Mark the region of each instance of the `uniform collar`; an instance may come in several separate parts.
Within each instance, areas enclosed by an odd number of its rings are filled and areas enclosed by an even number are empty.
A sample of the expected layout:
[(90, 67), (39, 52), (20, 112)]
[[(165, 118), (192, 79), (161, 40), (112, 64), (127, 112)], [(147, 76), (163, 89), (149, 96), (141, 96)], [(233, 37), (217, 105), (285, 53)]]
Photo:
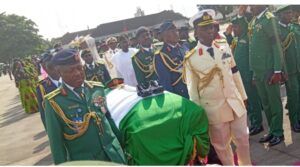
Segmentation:
[(263, 14), (269, 9), (267, 8), (259, 14), (256, 18), (259, 19), (263, 16)]
[[(76, 94), (78, 93), (74, 92), (74, 90), (75, 88), (71, 86), (64, 82), (64, 84), (65, 86)], [(84, 88), (84, 83), (80, 86), (83, 88)]]
[(59, 80), (55, 80), (52, 78), (51, 77), (49, 74), (48, 77), (51, 81), (54, 85), (55, 83), (56, 88), (57, 87), (62, 83), (60, 82), (62, 81), (60, 77)]
[(90, 66), (91, 65), (94, 67), (95, 67), (95, 62), (94, 61), (90, 64), (87, 64), (86, 62), (87, 68), (91, 69)]

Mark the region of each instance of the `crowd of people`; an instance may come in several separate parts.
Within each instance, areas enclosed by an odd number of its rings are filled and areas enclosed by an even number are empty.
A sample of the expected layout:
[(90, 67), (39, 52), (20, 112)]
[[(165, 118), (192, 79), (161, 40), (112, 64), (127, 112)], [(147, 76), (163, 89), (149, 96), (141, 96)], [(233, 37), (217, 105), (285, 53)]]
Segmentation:
[[(139, 165), (190, 165), (211, 164), (234, 165), (234, 154), (230, 144), (235, 144), (238, 165), (252, 165), (249, 144), (249, 135), (257, 135), (266, 130), (259, 143), (267, 143), (271, 147), (284, 142), (283, 127), (283, 108), (279, 88), (285, 83), (287, 94), (287, 107), (292, 131), (300, 133), (300, 79), (300, 25), (299, 21), (300, 7), (296, 5), (287, 5), (279, 7), (274, 13), (270, 12), (267, 5), (250, 5), (250, 14), (245, 6), (240, 6), (237, 16), (233, 18), (224, 33), (220, 32), (219, 23), (214, 19), (216, 11), (209, 9), (202, 10), (190, 18), (188, 27), (178, 27), (170, 20), (163, 22), (158, 29), (150, 30), (146, 27), (141, 27), (136, 30), (134, 40), (130, 40), (126, 35), (111, 37), (101, 44), (99, 53), (86, 41), (80, 41), (77, 47), (56, 47), (54, 53), (48, 52), (44, 53), (40, 62), (43, 70), (47, 73), (47, 77), (38, 82), (38, 72), (30, 60), (15, 60), (13, 73), (25, 111), (29, 113), (39, 111), (49, 139), (53, 159), (55, 164), (79, 160), (102, 160), (120, 164)], [(265, 114), (268, 127), (263, 127), (262, 110)], [(193, 37), (189, 34), (193, 29)]]

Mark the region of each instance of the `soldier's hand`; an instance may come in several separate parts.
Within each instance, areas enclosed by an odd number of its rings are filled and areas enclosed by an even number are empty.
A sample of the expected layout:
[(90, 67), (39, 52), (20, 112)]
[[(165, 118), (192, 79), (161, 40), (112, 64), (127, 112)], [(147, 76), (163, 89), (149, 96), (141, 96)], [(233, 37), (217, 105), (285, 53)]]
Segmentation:
[(282, 77), (281, 73), (273, 73), (273, 74), (270, 79), (269, 81), (269, 85), (274, 84), (280, 83), (282, 79)]

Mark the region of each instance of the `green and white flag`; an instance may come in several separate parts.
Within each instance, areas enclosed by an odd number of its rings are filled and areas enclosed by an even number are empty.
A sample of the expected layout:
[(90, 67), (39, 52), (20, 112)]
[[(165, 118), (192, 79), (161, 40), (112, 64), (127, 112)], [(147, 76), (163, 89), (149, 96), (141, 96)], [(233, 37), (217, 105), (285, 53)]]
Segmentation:
[(132, 156), (129, 160), (130, 165), (186, 165), (192, 157), (193, 151), (196, 151), (197, 156), (204, 157), (208, 154), (209, 148), (208, 125), (208, 120), (204, 109), (187, 99), (178, 95), (168, 92), (144, 98), (138, 96), (135, 88), (126, 86), (125, 87), (115, 89), (107, 94), (107, 105), (111, 115), (115, 123), (123, 135), (125, 146), (125, 152)]

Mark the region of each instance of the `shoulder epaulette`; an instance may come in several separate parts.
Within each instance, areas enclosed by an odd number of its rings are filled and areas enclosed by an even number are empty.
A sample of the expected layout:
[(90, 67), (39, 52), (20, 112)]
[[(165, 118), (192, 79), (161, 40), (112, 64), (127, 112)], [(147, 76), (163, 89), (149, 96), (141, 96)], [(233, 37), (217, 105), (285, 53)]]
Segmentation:
[(46, 95), (45, 96), (44, 98), (49, 100), (50, 99), (51, 99), (60, 93), (60, 88), (58, 88), (54, 90)]
[(226, 39), (221, 39), (223, 38), (219, 39), (215, 39), (215, 42), (219, 44), (223, 43), (227, 43)]
[(194, 48), (188, 52), (187, 53), (185, 56), (185, 59), (187, 59), (191, 56), (196, 52), (196, 49)]
[(104, 86), (101, 82), (91, 81), (86, 81), (87, 85), (91, 88), (93, 88), (95, 86), (104, 87)]
[(139, 51), (132, 55), (131, 58), (134, 58), (140, 51), (139, 49)]
[(96, 62), (98, 64), (105, 64), (104, 60), (101, 59)]
[(268, 11), (266, 13), (266, 18), (269, 19), (275, 17), (274, 14)]
[(154, 54), (156, 55), (160, 54), (161, 50), (159, 48), (157, 51), (156, 50)]
[(38, 82), (38, 84), (42, 84), (43, 83), (45, 79), (40, 79)]

